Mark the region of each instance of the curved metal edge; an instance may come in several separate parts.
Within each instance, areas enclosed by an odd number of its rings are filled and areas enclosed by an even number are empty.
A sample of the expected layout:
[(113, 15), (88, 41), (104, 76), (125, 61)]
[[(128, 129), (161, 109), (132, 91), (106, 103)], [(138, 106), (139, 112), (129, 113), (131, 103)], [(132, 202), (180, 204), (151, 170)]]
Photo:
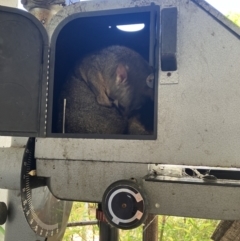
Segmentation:
[[(148, 12), (153, 15), (152, 12), (157, 12), (159, 17), (160, 8), (158, 7), (160, 6), (153, 3), (151, 5), (138, 7), (132, 7), (122, 8), (103, 10), (98, 10), (82, 12), (76, 12), (64, 17), (61, 17), (61, 11), (63, 11), (68, 7), (62, 10), (55, 15), (48, 25), (47, 28), (50, 38), (50, 50), (51, 48), (50, 57), (51, 60), (50, 65), (50, 70), (54, 70), (55, 66), (55, 60), (56, 44), (60, 33), (65, 26), (73, 20), (78, 19), (89, 17), (96, 17), (120, 14), (128, 14), (135, 13)], [(156, 140), (157, 136), (156, 123), (156, 116), (154, 116), (154, 133), (151, 135), (142, 136), (136, 135), (137, 136), (129, 135), (128, 137), (124, 136), (124, 138), (135, 139), (139, 139)], [(52, 120), (53, 96), (53, 82), (49, 84), (49, 93), (48, 116), (48, 120), (51, 120)], [(82, 134), (78, 135), (74, 134), (69, 134), (64, 134), (65, 138), (104, 138), (103, 137), (98, 135), (93, 134), (92, 137), (88, 134), (86, 135)], [(48, 121), (47, 124), (47, 136), (55, 137), (59, 137), (59, 134), (53, 133), (51, 131), (52, 124)], [(56, 25), (56, 27), (52, 33), (52, 35), (49, 31), (49, 27), (54, 19), (58, 19), (60, 16), (61, 21)], [(108, 136), (104, 135), (105, 138), (109, 139), (122, 139), (123, 137), (122, 135), (112, 135)], [(54, 71), (51, 71), (49, 79), (52, 80), (54, 77)], [(156, 105), (154, 112), (157, 113), (157, 107)], [(80, 7), (82, 3), (78, 3)], [(157, 33), (159, 37), (159, 35), (157, 29)], [(69, 5), (71, 6), (67, 6), (70, 7), (73, 5)]]
[[(2, 13), (1, 12), (9, 14), (14, 14), (27, 19), (27, 21), (30, 21), (39, 32), (42, 38), (41, 40), (42, 42), (42, 77), (41, 83), (42, 81), (41, 88), (39, 98), (40, 103), (39, 110), (39, 125), (37, 131), (38, 132), (28, 132), (24, 133), (24, 136), (45, 136), (45, 108), (46, 104), (47, 80), (47, 62), (48, 58), (49, 40), (48, 34), (46, 30), (39, 20), (33, 15), (25, 11), (18, 9), (9, 7), (1, 6), (0, 4), (0, 14)], [(22, 133), (12, 132), (7, 132), (6, 135), (21, 136), (23, 136)]]
[(1, 162), (0, 175), (0, 187), (1, 189), (20, 190), (20, 175), (23, 155), (25, 150), (25, 148), (21, 148), (11, 147), (9, 148), (0, 148), (0, 158)]
[(153, 5), (138, 7), (133, 7), (116, 9), (104, 10), (94, 11), (82, 12), (74, 13), (68, 16), (61, 21), (57, 26), (52, 35), (51, 40), (51, 45), (55, 45), (57, 38), (63, 27), (73, 20), (80, 18), (89, 17), (95, 17), (102, 16), (119, 14), (143, 12), (149, 11), (150, 12), (158, 8), (159, 6), (152, 4)]
[(26, 18), (33, 23), (40, 32), (43, 38), (43, 44), (45, 45), (49, 45), (49, 38), (47, 32), (44, 27), (38, 19), (33, 15), (25, 11), (18, 9), (9, 7), (1, 6), (0, 4), (0, 11), (8, 13), (17, 14), (21, 16)]

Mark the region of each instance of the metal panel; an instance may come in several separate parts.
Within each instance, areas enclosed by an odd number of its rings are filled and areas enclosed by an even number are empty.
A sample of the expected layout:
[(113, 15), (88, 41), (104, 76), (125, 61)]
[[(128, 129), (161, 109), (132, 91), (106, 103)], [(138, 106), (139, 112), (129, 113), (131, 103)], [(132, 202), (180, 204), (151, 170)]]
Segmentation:
[[(36, 145), (36, 156), (43, 159), (37, 161), (37, 172), (39, 176), (45, 176), (49, 177), (50, 188), (56, 196), (68, 199), (94, 201), (101, 202), (103, 191), (113, 182), (120, 179), (135, 177), (140, 179), (149, 172), (147, 163), (157, 163), (235, 167), (239, 167), (239, 143), (240, 128), (239, 124), (240, 82), (240, 72), (236, 65), (240, 60), (239, 38), (221, 25), (211, 16), (190, 1), (181, 0), (177, 1), (162, 1), (158, 0), (159, 4), (163, 2), (167, 5), (179, 5), (178, 35), (179, 71), (179, 84), (159, 85), (160, 94), (158, 98), (159, 109), (158, 132), (158, 139), (154, 141), (119, 140), (51, 139), (38, 138)], [(240, 197), (239, 187), (208, 186), (184, 184), (147, 182), (143, 181), (142, 185), (149, 199), (150, 209), (152, 213), (160, 214), (234, 220), (240, 218), (239, 206), (237, 201)], [(94, 2), (72, 6), (81, 9), (100, 9), (120, 6), (126, 7), (136, 3), (132, 1), (124, 0), (120, 1), (106, 1), (102, 4)], [(7, 162), (13, 158), (19, 161), (20, 151), (16, 156), (7, 151), (3, 153), (2, 161)], [(6, 183), (6, 176), (1, 184), (5, 187), (10, 186), (15, 189), (16, 183)], [(147, 0), (137, 1), (146, 4)], [(65, 9), (66, 13), (70, 13)], [(7, 163), (4, 167), (8, 167)]]
[[(227, 29), (208, 13), (191, 1), (181, 1), (174, 5), (178, 8), (177, 52), (178, 64), (178, 84), (158, 84), (158, 127), (157, 140), (123, 140), (51, 139), (39, 139), (36, 148), (36, 154), (38, 158), (75, 159), (103, 161), (154, 163), (199, 166), (239, 167), (240, 145), (240, 114), (239, 110), (240, 100), (240, 69), (237, 65), (240, 61), (240, 42), (237, 36)], [(90, 10), (112, 6), (110, 1), (104, 1), (104, 5), (98, 4), (93, 1), (83, 8)], [(126, 8), (133, 2), (124, 0)], [(114, 1), (113, 5), (116, 9), (118, 4)], [(158, 74), (162, 79), (162, 71)], [(81, 5), (74, 6), (79, 9)], [(164, 1), (166, 5), (170, 1)]]
[(0, 7), (0, 93), (0, 111), (1, 115), (0, 122), (0, 135), (25, 136), (36, 136), (43, 135), (44, 129), (44, 115), (46, 96), (46, 82), (47, 52), (48, 38), (45, 30), (38, 20), (30, 14), (20, 10), (4, 7)]
[(16, 7), (17, 9), (18, 4), (18, 0), (0, 0), (0, 5), (5, 6), (12, 7)]
[(46, 241), (45, 237), (41, 237), (37, 235), (30, 229), (23, 212), (21, 206), (21, 197), (18, 190), (16, 191), (12, 191), (12, 190), (8, 192), (8, 204), (7, 202), (9, 214), (8, 212), (8, 218), (6, 223), (5, 234), (5, 240), (8, 241), (22, 240), (27, 241), (34, 241), (32, 240), (41, 241)]
[(20, 180), (21, 164), (24, 152), (24, 148), (14, 148), (10, 147), (12, 148), (0, 148), (0, 152), (1, 154), (0, 159), (1, 163), (0, 176), (0, 188), (3, 189), (20, 190)]
[[(103, 193), (109, 185), (118, 180), (134, 178), (141, 180), (148, 172), (148, 165), (144, 164), (111, 162), (104, 162), (52, 160), (37, 160), (37, 172), (39, 176), (44, 176), (49, 177), (49, 183), (52, 193), (62, 199), (87, 201), (92, 202), (101, 202)], [(240, 220), (240, 208), (237, 201), (240, 197), (240, 192), (239, 187), (234, 187), (203, 185), (182, 184), (142, 181), (142, 189), (146, 192), (149, 203), (149, 212), (155, 214), (190, 217), (229, 220)]]
[(235, 35), (239, 38), (240, 38), (240, 30), (239, 26), (234, 23), (216, 9), (209, 3), (205, 0), (193, 0), (191, 1), (198, 5), (198, 7), (199, 7), (204, 10), (210, 15), (217, 21), (225, 28)]

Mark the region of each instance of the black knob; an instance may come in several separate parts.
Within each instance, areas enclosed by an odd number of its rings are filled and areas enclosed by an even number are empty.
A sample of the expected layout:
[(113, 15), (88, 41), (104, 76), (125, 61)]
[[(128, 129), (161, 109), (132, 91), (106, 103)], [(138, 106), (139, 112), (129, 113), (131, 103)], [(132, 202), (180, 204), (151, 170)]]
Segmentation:
[(112, 225), (118, 228), (123, 229), (132, 229), (137, 227), (142, 224), (145, 220), (147, 216), (147, 201), (145, 195), (143, 191), (137, 183), (130, 180), (121, 180), (116, 182), (115, 182), (108, 187), (103, 195), (102, 204), (103, 211), (105, 215), (108, 222)]

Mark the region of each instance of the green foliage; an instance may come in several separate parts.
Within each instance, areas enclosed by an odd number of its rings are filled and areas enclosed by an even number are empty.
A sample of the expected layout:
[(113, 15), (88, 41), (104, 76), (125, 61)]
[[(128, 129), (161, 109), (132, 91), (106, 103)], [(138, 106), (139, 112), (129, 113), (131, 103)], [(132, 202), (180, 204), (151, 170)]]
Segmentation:
[(0, 234), (4, 235), (5, 232), (2, 226), (0, 226)]
[(0, 241), (4, 241), (4, 234), (5, 232), (3, 227), (1, 225), (0, 228)]
[[(158, 221), (159, 237), (159, 241), (200, 241), (211, 241), (210, 237), (214, 231), (219, 221), (213, 220), (209, 220), (189, 218), (176, 217), (164, 216), (159, 216)], [(83, 241), (97, 241), (99, 236), (99, 230), (97, 225), (91, 226), (71, 227), (67, 228), (64, 236), (63, 241), (72, 241), (74, 236), (80, 236)], [(95, 210), (96, 206), (95, 204), (81, 203), (73, 203), (73, 206), (69, 221), (70, 222), (84, 221), (95, 220)], [(119, 241), (142, 241), (142, 226), (132, 230), (120, 230), (119, 237)]]
[(237, 25), (240, 26), (240, 13), (232, 13), (232, 12), (228, 14), (227, 17), (228, 18), (232, 21)]
[(212, 240), (210, 238), (218, 223), (218, 221), (214, 220), (197, 219), (191, 218), (187, 218), (164, 216), (159, 216), (159, 231), (163, 229), (163, 236), (162, 241), (176, 241), (174, 240), (183, 241), (208, 241)]
[[(95, 215), (95, 204), (78, 202), (74, 202), (73, 205), (71, 213), (68, 222), (76, 222), (85, 221), (96, 220)], [(89, 241), (98, 240), (96, 239), (98, 236), (99, 230), (97, 225), (93, 225), (95, 226), (85, 226), (71, 227), (67, 228), (64, 236), (63, 241), (72, 241), (74, 236), (78, 236), (82, 238), (83, 241)], [(91, 240), (90, 238), (91, 235)]]
[(120, 230), (119, 237), (119, 241), (141, 241), (142, 239), (142, 228), (140, 225), (140, 227), (130, 230)]

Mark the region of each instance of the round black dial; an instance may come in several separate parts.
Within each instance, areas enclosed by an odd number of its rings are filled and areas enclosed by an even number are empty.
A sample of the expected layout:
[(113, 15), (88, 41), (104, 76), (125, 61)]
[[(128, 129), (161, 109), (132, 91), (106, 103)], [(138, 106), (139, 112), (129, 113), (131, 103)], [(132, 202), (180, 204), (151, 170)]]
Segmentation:
[(39, 177), (35, 175), (36, 165), (36, 161), (34, 157), (35, 138), (29, 138), (26, 147), (23, 158), (21, 174), (21, 197), (23, 210), (28, 223), (33, 231), (38, 235), (44, 237), (49, 237), (53, 236), (59, 232), (61, 228), (63, 218), (64, 206), (64, 202), (57, 199), (52, 195), (48, 188), (46, 184), (47, 179), (43, 177)]
[(137, 227), (143, 223), (146, 219), (147, 215), (147, 201), (144, 193), (142, 189), (138, 185), (138, 184), (130, 180), (120, 180), (115, 182), (108, 187), (104, 193), (102, 200), (102, 208), (106, 218), (109, 223), (114, 226), (121, 229), (132, 229)]

